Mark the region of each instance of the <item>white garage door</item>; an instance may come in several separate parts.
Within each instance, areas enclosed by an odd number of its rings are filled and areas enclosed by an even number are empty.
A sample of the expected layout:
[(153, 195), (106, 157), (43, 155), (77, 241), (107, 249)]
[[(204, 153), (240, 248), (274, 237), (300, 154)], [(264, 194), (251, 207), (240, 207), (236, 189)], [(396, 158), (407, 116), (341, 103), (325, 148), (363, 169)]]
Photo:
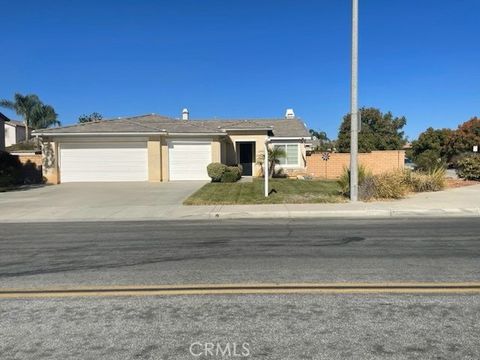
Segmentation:
[(131, 142), (119, 143), (114, 142), (110, 143), (80, 144), (60, 144), (60, 174), (61, 182), (93, 182), (144, 181), (148, 181), (148, 158), (146, 142)]
[(211, 147), (211, 141), (184, 141), (176, 140), (168, 142), (169, 152), (169, 180), (208, 180), (207, 165), (212, 162)]

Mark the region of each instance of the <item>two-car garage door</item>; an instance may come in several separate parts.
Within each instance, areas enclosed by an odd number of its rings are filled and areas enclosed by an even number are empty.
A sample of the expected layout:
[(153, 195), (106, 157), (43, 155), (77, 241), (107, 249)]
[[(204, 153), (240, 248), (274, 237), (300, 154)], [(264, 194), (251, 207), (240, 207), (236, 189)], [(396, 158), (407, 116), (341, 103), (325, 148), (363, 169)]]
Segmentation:
[[(124, 142), (60, 143), (60, 182), (104, 182), (127, 181), (148, 181), (148, 153), (146, 141), (134, 141)], [(168, 164), (169, 180), (209, 180), (206, 168), (212, 159), (211, 141), (183, 140), (169, 140), (168, 145)]]
[(125, 181), (148, 181), (148, 159), (147, 146), (146, 142), (106, 142), (104, 143), (62, 143), (60, 146), (60, 174), (61, 182), (102, 182)]

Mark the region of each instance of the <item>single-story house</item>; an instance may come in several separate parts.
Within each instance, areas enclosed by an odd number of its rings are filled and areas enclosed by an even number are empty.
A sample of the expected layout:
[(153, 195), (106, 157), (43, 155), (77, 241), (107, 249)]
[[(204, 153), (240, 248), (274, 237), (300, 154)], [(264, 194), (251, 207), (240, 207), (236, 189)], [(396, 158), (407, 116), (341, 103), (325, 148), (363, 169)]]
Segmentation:
[[(10, 120), (9, 122), (5, 122), (4, 126), (5, 136), (5, 146), (7, 147), (16, 144), (25, 140), (26, 138), (26, 130), (25, 126), (22, 122), (14, 120)], [(28, 131), (31, 133), (31, 130)]]
[(208, 180), (207, 165), (212, 162), (220, 162), (228, 165), (243, 164), (243, 176), (259, 176), (262, 168), (257, 164), (257, 160), (264, 152), (265, 139), (270, 139), (270, 146), (277, 146), (283, 148), (287, 154), (280, 165), (286, 173), (304, 172), (306, 164), (306, 148), (310, 140), (310, 136), (305, 124), (289, 109), (284, 118), (272, 119), (224, 119), (196, 120), (190, 119), (188, 110), (184, 109), (180, 119), (154, 114), (98, 121), (34, 131), (32, 135), (40, 137), (42, 143), (43, 165), (44, 175), (50, 183), (117, 181), (148, 181), (152, 182), (186, 180)]

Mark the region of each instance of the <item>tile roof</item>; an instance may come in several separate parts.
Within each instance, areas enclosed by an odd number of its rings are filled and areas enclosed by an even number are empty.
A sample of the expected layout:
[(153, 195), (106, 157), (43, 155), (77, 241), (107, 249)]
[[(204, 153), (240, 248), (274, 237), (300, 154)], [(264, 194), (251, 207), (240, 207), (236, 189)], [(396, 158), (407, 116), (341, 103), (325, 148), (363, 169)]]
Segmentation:
[(54, 135), (58, 133), (66, 134), (93, 133), (97, 134), (102, 133), (128, 133), (156, 132), (179, 133), (212, 133), (225, 134), (225, 130), (270, 130), (273, 136), (290, 137), (311, 137), (305, 125), (299, 118), (287, 119), (284, 118), (276, 119), (204, 119), (180, 120), (169, 117), (153, 114), (137, 116), (97, 121), (61, 127), (45, 129), (37, 131), (37, 133), (48, 135)]

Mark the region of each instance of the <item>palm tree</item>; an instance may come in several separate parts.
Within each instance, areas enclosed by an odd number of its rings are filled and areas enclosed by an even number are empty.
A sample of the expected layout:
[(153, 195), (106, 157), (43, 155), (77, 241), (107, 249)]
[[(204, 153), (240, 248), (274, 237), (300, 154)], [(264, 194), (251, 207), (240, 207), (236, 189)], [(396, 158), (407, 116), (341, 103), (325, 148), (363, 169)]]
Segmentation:
[[(268, 177), (272, 177), (274, 173), (275, 165), (280, 163), (280, 159), (285, 157), (287, 155), (286, 154), (285, 150), (279, 147), (275, 147), (270, 148), (269, 146), (268, 151), (268, 158), (269, 162), (268, 167)], [(257, 160), (257, 163), (263, 166), (263, 165), (265, 161), (265, 154), (260, 154)], [(264, 176), (265, 174), (265, 169), (264, 171)]]
[(36, 129), (40, 128), (44, 128), (55, 125), (60, 125), (60, 123), (57, 119), (58, 116), (55, 112), (52, 106), (43, 104), (37, 95), (32, 94), (24, 95), (16, 93), (13, 101), (7, 100), (6, 99), (0, 100), (0, 106), (10, 109), (15, 111), (17, 115), (21, 116), (25, 125), (26, 135), (26, 141), (29, 141), (29, 129), (32, 128)]
[(49, 105), (40, 104), (35, 107), (33, 113), (32, 126), (37, 129), (42, 128), (46, 128), (51, 126), (62, 125), (58, 119), (58, 115), (55, 111), (53, 107)]
[(17, 115), (22, 116), (26, 130), (26, 140), (30, 139), (29, 138), (29, 127), (31, 127), (35, 109), (41, 102), (37, 95), (30, 94), (25, 96), (18, 93), (14, 94), (14, 101), (10, 101), (5, 99), (0, 100), (0, 106), (6, 108), (10, 109), (15, 111)]

